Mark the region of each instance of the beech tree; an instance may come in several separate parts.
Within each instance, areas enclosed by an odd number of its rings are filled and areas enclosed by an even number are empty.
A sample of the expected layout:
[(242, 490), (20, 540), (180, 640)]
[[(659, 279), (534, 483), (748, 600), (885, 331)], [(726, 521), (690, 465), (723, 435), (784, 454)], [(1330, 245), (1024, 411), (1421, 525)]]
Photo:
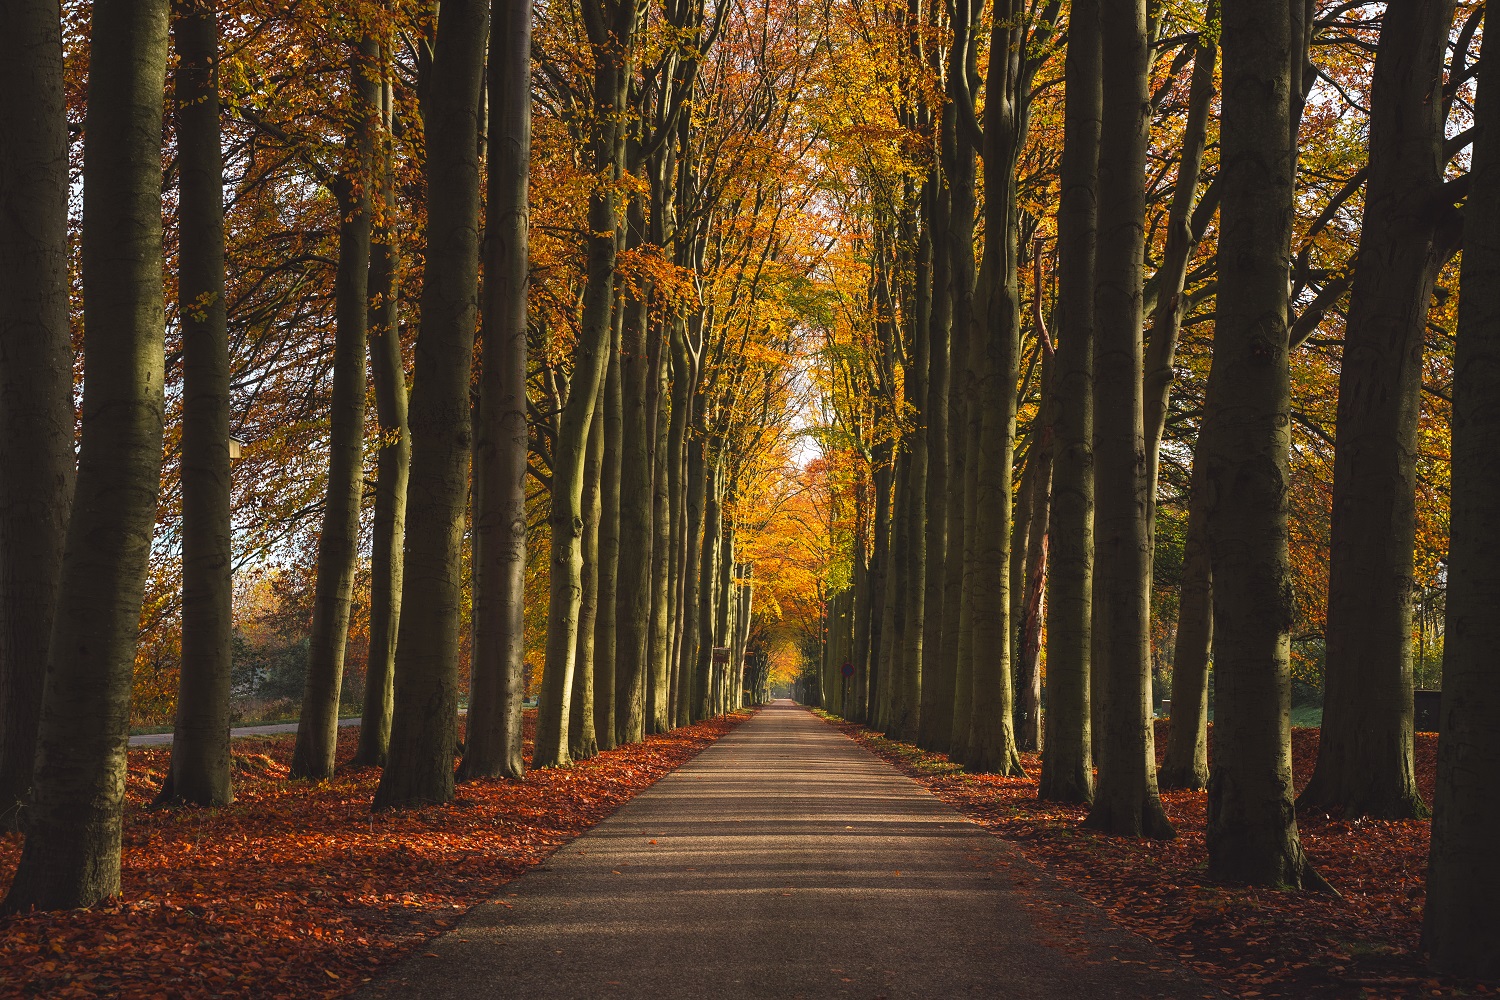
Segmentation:
[(373, 175), (371, 256), (367, 279), (369, 296), (368, 343), (379, 433), (371, 561), (370, 610), (370, 644), (365, 676), (365, 692), (355, 764), (384, 767), (388, 751), (393, 704), (395, 649), (401, 609), (405, 515), (411, 456), (406, 371), (400, 333), (399, 268), (394, 141), (394, 92), (386, 37), (382, 41), (381, 119)]
[(44, 681), (74, 479), (72, 380), (72, 346), (69, 324), (68, 235), (68, 127), (65, 103), (62, 35), (58, 0), (30, 0), (8, 6), (8, 22), (0, 46), (0, 84), (11, 97), (0, 108), (0, 199), (0, 467), (26, 473), (0, 475), (0, 831), (16, 829), (31, 784)]
[(183, 502), (183, 651), (170, 770), (157, 799), (210, 806), (232, 802), (229, 744), (232, 610), (230, 455), (230, 374), (225, 294), (223, 175), (220, 127), (218, 11), (213, 0), (179, 0), (172, 11), (172, 34), (177, 56), (174, 111), (180, 176), (178, 278), (178, 317), (183, 339), (183, 393), (182, 464)]
[(429, 98), (426, 103), (427, 171), (427, 242), (410, 419), (413, 440), (403, 597), (395, 665), (395, 702), (389, 758), (375, 796), (374, 808), (448, 801), (453, 797), (457, 727), (462, 544), (471, 449), (470, 400), (471, 363), (478, 308), (480, 174), (478, 147), (481, 92), (490, 11), (486, 0), (449, 0), (440, 7)]
[(1209, 783), (1207, 833), (1210, 877), (1227, 881), (1294, 888), (1322, 886), (1301, 848), (1293, 809), (1289, 722), (1290, 699), (1288, 661), (1293, 608), (1288, 558), (1287, 509), (1290, 415), (1288, 280), (1295, 172), (1294, 68), (1304, 59), (1295, 5), (1282, 0), (1258, 0), (1253, 4), (1225, 4), (1221, 37), (1224, 83), (1221, 119), (1222, 202), (1215, 340), (1206, 413), (1197, 452), (1207, 497), (1207, 532), (1213, 576), (1214, 659), (1217, 678), (1215, 751)]
[(1442, 97), (1443, 65), (1454, 14), (1454, 3), (1434, 0), (1394, 4), (1384, 11), (1370, 94), (1370, 149), (1364, 213), (1339, 372), (1331, 534), (1324, 710), (1317, 768), (1298, 801), (1301, 806), (1390, 819), (1426, 815), (1416, 788), (1413, 754), (1412, 633), (1417, 434), (1429, 305), (1438, 271), (1456, 249), (1461, 225), (1444, 198), (1444, 130), (1447, 106)]
[(1098, 240), (1095, 270), (1096, 566), (1094, 579), (1096, 616), (1095, 650), (1106, 658), (1100, 667), (1107, 681), (1098, 783), (1086, 825), (1122, 836), (1172, 837), (1174, 833), (1157, 795), (1151, 703), (1149, 643), (1150, 500), (1145, 451), (1142, 327), (1143, 323), (1144, 169), (1149, 119), (1147, 76), (1149, 66), (1145, 3), (1105, 5), (1101, 13), (1103, 109), (1098, 160), (1099, 180)]
[(318, 543), (317, 580), (306, 677), (291, 771), (292, 776), (325, 779), (333, 775), (344, 664), (356, 564), (363, 479), (363, 449), (369, 297), (368, 274), (372, 225), (370, 184), (380, 97), (378, 78), (379, 44), (374, 36), (364, 32), (350, 46), (349, 84), (351, 97), (345, 165), (330, 182), (340, 211), (332, 401), (329, 416), (329, 467), (322, 527)]
[(90, 181), (84, 193), (82, 251), (85, 386), (76, 490), (65, 543), (22, 854), (3, 911), (86, 907), (118, 894), (132, 668), (160, 480), (164, 414), (164, 316), (162, 277), (161, 142), (168, 41), (167, 0), (97, 0), (93, 9), (84, 163)]
[(1469, 195), (1465, 209), (1454, 397), (1451, 532), (1441, 728), (1422, 942), (1434, 972), (1487, 979), (1500, 975), (1500, 921), (1489, 890), (1500, 876), (1500, 859), (1492, 847), (1500, 813), (1494, 778), (1500, 771), (1500, 686), (1495, 657), (1500, 628), (1493, 611), (1500, 594), (1500, 562), (1496, 534), (1500, 521), (1500, 469), (1494, 459), (1495, 443), (1500, 434), (1500, 192), (1500, 74), (1493, 62), (1480, 62)]
[(1067, 96), (1058, 217), (1058, 304), (1055, 319), (1059, 338), (1054, 373), (1054, 470), (1050, 575), (1048, 579), (1047, 700), (1039, 797), (1056, 801), (1090, 803), (1093, 795), (1090, 694), (1094, 480), (1093, 415), (1094, 275), (1097, 216), (1099, 136), (1103, 100), (1102, 54), (1097, 5), (1093, 0), (1074, 0), (1069, 14), (1065, 77)]
[(524, 693), (524, 607), (526, 547), (527, 389), (528, 196), (531, 140), (531, 0), (496, 0), (492, 7), (489, 60), (488, 183), (485, 273), (486, 319), (475, 486), (475, 638), (466, 747), (460, 773), (462, 778), (522, 777), (521, 710)]

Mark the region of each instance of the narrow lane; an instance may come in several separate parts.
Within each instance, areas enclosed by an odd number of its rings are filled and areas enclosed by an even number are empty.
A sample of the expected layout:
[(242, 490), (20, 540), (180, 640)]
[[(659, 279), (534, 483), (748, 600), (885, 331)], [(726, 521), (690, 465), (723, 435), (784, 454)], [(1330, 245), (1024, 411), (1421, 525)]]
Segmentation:
[(640, 796), (469, 915), (465, 922), (360, 994), (368, 997), (697, 998), (943, 998), (955, 996), (1037, 998), (1215, 997), (1220, 995), (1041, 872), (1009, 844), (979, 829), (913, 782), (801, 708), (778, 702)]

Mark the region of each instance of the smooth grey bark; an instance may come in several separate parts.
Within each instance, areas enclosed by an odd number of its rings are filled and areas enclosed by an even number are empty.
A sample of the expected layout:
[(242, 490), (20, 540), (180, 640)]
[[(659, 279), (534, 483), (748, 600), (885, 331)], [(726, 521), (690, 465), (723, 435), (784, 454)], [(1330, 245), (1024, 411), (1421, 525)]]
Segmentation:
[(873, 719), (875, 684), (878, 680), (878, 653), (883, 626), (884, 596), (888, 583), (888, 574), (891, 495), (894, 475), (888, 442), (882, 442), (871, 449), (871, 483), (874, 496), (872, 553), (868, 564), (864, 619), (868, 626), (856, 637), (854, 683), (852, 687), (854, 705), (848, 719), (865, 724)]
[(1205, 494), (1195, 463), (1186, 534), (1173, 662), (1171, 714), (1165, 756), (1157, 778), (1161, 788), (1206, 789), (1210, 775), (1207, 750), (1208, 681), (1212, 637), (1212, 570), (1208, 547)]
[(372, 198), (374, 215), (368, 276), (368, 348), (380, 441), (376, 454), (377, 465), (372, 529), (370, 639), (358, 748), (352, 763), (356, 766), (384, 766), (388, 753), (393, 706), (395, 649), (400, 617), (406, 504), (411, 456), (411, 436), (408, 421), (408, 395), (399, 321), (399, 248), (394, 227), (396, 204), (393, 124), (394, 96), (387, 53), (383, 52), (382, 118)]
[[(580, 577), (581, 596), (569, 720), (569, 753), (574, 761), (590, 758), (598, 753), (598, 721), (596, 717), (598, 618), (599, 596), (599, 527), (602, 509), (603, 454), (605, 449), (605, 406), (596, 405), (586, 452), (582, 501), (583, 525), (581, 547), (582, 563)], [(612, 724), (612, 719), (606, 715), (604, 725)]]
[(1500, 70), (1486, 41), (1487, 61), (1480, 61), (1474, 146), (1466, 211), (1453, 397), (1451, 533), (1443, 674), (1443, 700), (1422, 942), (1432, 969), (1439, 973), (1489, 979), (1500, 976), (1500, 909), (1495, 908), (1493, 888), (1500, 879), (1500, 852), (1495, 851), (1495, 833), (1500, 827), (1500, 796), (1496, 795), (1495, 776), (1500, 773), (1500, 672), (1495, 653), (1500, 646), (1500, 620), (1494, 612), (1500, 593), (1500, 465), (1495, 462), (1495, 442), (1500, 439)]
[(910, 463), (910, 454), (902, 449), (894, 458), (893, 493), (890, 522), (889, 562), (892, 569), (887, 575), (877, 665), (873, 672), (871, 721), (877, 730), (889, 733), (892, 722), (892, 686), (898, 671), (904, 636), (904, 620), (909, 568), (907, 553), (910, 523), (908, 482)]
[(181, 455), (182, 523), (182, 653), (170, 767), (156, 802), (180, 802), (206, 806), (226, 805), (233, 800), (230, 764), (230, 690), (232, 622), (232, 578), (230, 454), (230, 367), (225, 296), (224, 186), (218, 84), (219, 38), (214, 0), (177, 0), (173, 7), (171, 32), (178, 60), (174, 82), (174, 108), (179, 176), (178, 320), (182, 335), (183, 399)]
[[(952, 301), (952, 332), (949, 351), (947, 478), (944, 516), (946, 540), (941, 657), (945, 684), (950, 675), (953, 694), (952, 706), (948, 713), (948, 753), (957, 759), (967, 744), (971, 690), (971, 661), (962, 638), (968, 627), (964, 578), (972, 546), (972, 521), (968, 518), (970, 436), (968, 415), (969, 408), (975, 273), (974, 248), (976, 170), (974, 141), (969, 129), (957, 123), (950, 138), (945, 129), (943, 154), (950, 202), (948, 248)], [(948, 75), (950, 107), (961, 99), (960, 88), (971, 86), (969, 77), (977, 73), (969, 39), (969, 0), (958, 0)]]
[(31, 785), (43, 688), (74, 481), (74, 423), (67, 236), (68, 136), (60, 14), (58, 0), (27, 0), (9, 5), (6, 29), (0, 41), (0, 91), (9, 96), (0, 106), (0, 220), (0, 468), (26, 471), (26, 475), (0, 474), (0, 831), (16, 829)]
[(474, 642), (469, 712), (460, 778), (523, 777), (522, 719), (525, 679), (523, 620), (527, 528), (525, 482), (528, 457), (527, 392), (528, 187), (531, 137), (530, 44), (532, 9), (531, 0), (495, 0), (491, 11), (488, 186), (485, 272), (486, 320), (475, 492), (480, 501), (474, 528), (475, 543)]
[[(921, 694), (917, 744), (925, 749), (945, 751), (951, 742), (951, 712), (953, 701), (953, 673), (943, 654), (944, 601), (947, 575), (948, 541), (947, 535), (949, 342), (952, 334), (951, 256), (948, 231), (949, 193), (943, 188), (941, 168), (933, 168), (927, 185), (932, 249), (932, 284), (926, 395), (924, 404), (926, 461), (925, 494), (925, 556), (921, 569), (924, 589)], [(946, 108), (939, 128), (945, 132), (956, 127), (956, 115)]]
[(1037, 751), (1043, 746), (1041, 647), (1045, 584), (1048, 559), (1054, 460), (1054, 434), (1048, 414), (1051, 410), (1051, 372), (1054, 362), (1040, 322), (1040, 303), (1037, 299), (1037, 330), (1044, 339), (1043, 399), (1038, 411), (1041, 420), (1040, 439), (1033, 444), (1028, 466), (1033, 474), (1028, 530), (1019, 580), (1020, 599), (1012, 604), (1017, 608), (1016, 731), (1017, 746), (1022, 750)]
[[(957, 135), (957, 153), (950, 187), (952, 203), (951, 227), (954, 337), (951, 351), (949, 483), (958, 486), (956, 498), (950, 485), (948, 533), (955, 540), (955, 502), (962, 511), (956, 516), (962, 531), (961, 557), (949, 553), (950, 575), (945, 592), (945, 635), (953, 634), (955, 692), (949, 756), (959, 762), (967, 761), (973, 706), (972, 577), (974, 570), (979, 428), (976, 375), (984, 340), (976, 293), (977, 134), (963, 121)], [(976, 45), (972, 41), (978, 27), (970, 22), (979, 16), (967, 0), (961, 0), (954, 18), (955, 52), (950, 68), (950, 91), (953, 101), (971, 101), (970, 91), (978, 84)], [(960, 52), (960, 30), (965, 40)]]
[(917, 221), (916, 251), (913, 262), (912, 295), (908, 360), (904, 379), (906, 402), (917, 424), (908, 438), (906, 563), (903, 575), (906, 580), (900, 647), (896, 652), (900, 668), (893, 677), (891, 735), (902, 742), (915, 743), (919, 737), (924, 646), (928, 518), (927, 514), (928, 434), (923, 422), (927, 403), (930, 346), (932, 243), (930, 223), (925, 217)]
[[(574, 352), (569, 395), (562, 412), (554, 449), (551, 523), (550, 590), (544, 666), (532, 766), (567, 766), (569, 762), (567, 733), (580, 597), (583, 462), (595, 401), (605, 376), (613, 328), (618, 215), (618, 184), (597, 183), (589, 200), (586, 279), (581, 330)], [(630, 76), (632, 43), (640, 13), (639, 0), (584, 0), (581, 10), (594, 60), (594, 121), (587, 156), (595, 177), (619, 176), (626, 101)]]
[(1158, 799), (1151, 713), (1149, 635), (1151, 565), (1148, 482), (1143, 405), (1143, 266), (1146, 151), (1150, 121), (1148, 82), (1150, 52), (1145, 1), (1101, 5), (1103, 112), (1100, 136), (1098, 236), (1095, 268), (1096, 568), (1095, 608), (1108, 626), (1097, 647), (1106, 657), (1101, 670), (1108, 678), (1098, 782), (1086, 825), (1119, 836), (1168, 838), (1176, 835)]
[[(613, 743), (639, 742), (649, 728), (645, 714), (653, 586), (653, 489), (655, 424), (652, 420), (652, 367), (647, 347), (648, 304), (645, 291), (626, 295), (623, 335), (618, 361), (622, 412), (615, 458), (618, 472), (616, 492), (616, 586), (613, 719)], [(630, 210), (633, 232), (645, 229), (643, 200), (635, 199)]]
[(1014, 0), (992, 12), (991, 52), (1007, 54), (1004, 59), (991, 59), (985, 85), (984, 180), (986, 199), (984, 218), (985, 253), (980, 282), (986, 296), (975, 326), (976, 390), (973, 402), (979, 410), (977, 462), (973, 474), (975, 482), (975, 551), (970, 587), (973, 691), (969, 743), (963, 764), (973, 772), (1024, 775), (1015, 743), (1009, 584), (1012, 483), (1016, 425), (1016, 387), (1020, 379), (1019, 213), (1016, 168), (1024, 142), (1032, 72), (1026, 33), (1029, 19), (1023, 3)]
[(1194, 463), (1202, 463), (1212, 575), (1216, 699), (1215, 750), (1209, 784), (1207, 840), (1210, 877), (1229, 882), (1296, 888), (1322, 885), (1301, 850), (1292, 799), (1289, 657), (1294, 605), (1287, 533), (1290, 431), (1290, 387), (1288, 314), (1289, 246), (1293, 228), (1295, 160), (1291, 75), (1302, 51), (1293, 28), (1295, 0), (1257, 0), (1225, 5), (1222, 23), (1221, 204), (1216, 329), (1205, 417)]
[(366, 36), (351, 49), (349, 77), (352, 103), (346, 167), (333, 184), (340, 209), (338, 265), (335, 280), (335, 342), (329, 424), (329, 469), (324, 512), (319, 542), (308, 665), (290, 773), (293, 778), (329, 779), (334, 772), (340, 697), (357, 553), (363, 481), (363, 438), (365, 415), (365, 360), (368, 330), (368, 285), (372, 224), (370, 177), (374, 160), (375, 118), (379, 109), (378, 76), (374, 68), (379, 56), (378, 45)]
[(623, 407), (621, 360), (621, 328), (626, 315), (621, 302), (617, 298), (609, 364), (601, 405), (604, 413), (598, 524), (597, 602), (594, 631), (594, 737), (600, 748), (611, 748), (619, 743), (618, 723), (617, 640), (618, 576), (621, 542), (621, 488), (623, 432)]
[(1093, 401), (1094, 276), (1098, 188), (1098, 147), (1102, 113), (1102, 42), (1098, 26), (1099, 0), (1072, 0), (1065, 60), (1066, 103), (1058, 217), (1058, 298), (1054, 322), (1060, 336), (1054, 363), (1054, 479), (1047, 603), (1047, 707), (1038, 798), (1051, 801), (1089, 803), (1093, 795), (1090, 689), (1094, 496)]
[(16, 873), (0, 912), (83, 908), (119, 894), (121, 830), (134, 656), (159, 491), (164, 423), (164, 317), (162, 281), (161, 142), (168, 41), (167, 0), (98, 0), (93, 6), (83, 166), (89, 181), (83, 196), (82, 261), (85, 384), (76, 491), (67, 532), (44, 689), (24, 846)]
[(478, 311), (480, 176), (478, 147), (484, 60), (489, 24), (488, 0), (445, 0), (440, 9), (426, 117), (427, 241), (410, 413), (413, 453), (409, 484), (402, 606), (396, 651), (392, 732), (388, 760), (374, 798), (374, 808), (449, 802), (454, 795), (461, 603), (461, 561), (472, 449), (470, 386), (474, 337)]
[(673, 525), (671, 513), (674, 503), (669, 480), (670, 442), (670, 423), (665, 408), (670, 390), (664, 337), (659, 335), (652, 341), (652, 355), (648, 383), (655, 386), (653, 403), (648, 418), (648, 428), (655, 436), (652, 455), (653, 473), (651, 495), (652, 508), (651, 590), (649, 634), (646, 655), (646, 688), (645, 733), (663, 734), (672, 728), (671, 693), (671, 625)]
[(1365, 189), (1365, 207), (1339, 371), (1326, 631), (1325, 700), (1317, 767), (1298, 799), (1299, 806), (1383, 819), (1421, 818), (1429, 813), (1417, 790), (1414, 765), (1412, 639), (1418, 440), (1425, 335), (1435, 277), (1455, 248), (1460, 221), (1443, 197), (1445, 120), (1442, 79), (1455, 4), (1449, 0), (1410, 0), (1390, 5), (1384, 13), (1370, 91), (1369, 174)]
[(705, 449), (707, 453), (703, 506), (703, 531), (697, 571), (697, 649), (694, 670), (693, 722), (701, 721), (714, 715), (713, 688), (713, 652), (717, 638), (715, 630), (718, 568), (722, 544), (722, 457), (717, 442), (710, 442)]
[(700, 607), (701, 589), (699, 584), (704, 543), (704, 516), (707, 484), (703, 440), (695, 430), (687, 442), (685, 514), (686, 542), (684, 547), (683, 598), (682, 606), (683, 630), (679, 661), (680, 681), (678, 700), (678, 725), (684, 725), (698, 721), (698, 706), (702, 698), (701, 683), (697, 674), (698, 646), (702, 640)]

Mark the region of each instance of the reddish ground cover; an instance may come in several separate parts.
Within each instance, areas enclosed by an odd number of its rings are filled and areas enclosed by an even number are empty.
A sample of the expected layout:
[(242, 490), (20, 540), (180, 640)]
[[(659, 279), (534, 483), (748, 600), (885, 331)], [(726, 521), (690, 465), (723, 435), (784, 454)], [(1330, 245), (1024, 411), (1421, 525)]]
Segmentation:
[[(1427, 821), (1398, 822), (1344, 821), (1321, 815), (1301, 815), (1298, 820), (1305, 850), (1341, 896), (1231, 888), (1206, 881), (1205, 792), (1164, 792), (1164, 805), (1179, 834), (1172, 842), (1131, 841), (1100, 835), (1079, 827), (1087, 810), (1038, 802), (1035, 793), (1040, 761), (1036, 754), (1022, 754), (1030, 779), (1009, 779), (963, 774), (942, 755), (929, 753), (836, 720), (837, 727), (930, 788), (934, 793), (1001, 836), (1017, 842), (1025, 854), (1085, 898), (1106, 910), (1116, 922), (1146, 937), (1232, 995), (1242, 997), (1410, 997), (1496, 994), (1498, 986), (1438, 979), (1425, 972), (1418, 951), (1429, 830)], [(1299, 789), (1313, 771), (1320, 731), (1296, 728), (1293, 733), (1294, 771)], [(1430, 803), (1435, 773), (1436, 736), (1417, 734), (1416, 763), (1421, 794)], [(1156, 747), (1164, 749), (1166, 732), (1159, 723)]]
[[(221, 810), (153, 810), (146, 808), (170, 761), (167, 748), (131, 749), (123, 853), (123, 899), (88, 910), (0, 918), (0, 996), (91, 997), (334, 997), (349, 993), (383, 966), (406, 956), (428, 939), (453, 926), (465, 911), (716, 740), (745, 717), (732, 715), (607, 752), (570, 769), (531, 772), (523, 782), (491, 781), (460, 785), (457, 801), (448, 807), (372, 814), (368, 807), (380, 773), (374, 769), (344, 770), (330, 783), (288, 782), (292, 736), (245, 738), (234, 742), (237, 803)], [(20, 837), (0, 834), (0, 885), (8, 885), (20, 853)], [(358, 730), (341, 729), (338, 751), (341, 768), (354, 754)], [(529, 757), (533, 719), (527, 717), (527, 753)]]

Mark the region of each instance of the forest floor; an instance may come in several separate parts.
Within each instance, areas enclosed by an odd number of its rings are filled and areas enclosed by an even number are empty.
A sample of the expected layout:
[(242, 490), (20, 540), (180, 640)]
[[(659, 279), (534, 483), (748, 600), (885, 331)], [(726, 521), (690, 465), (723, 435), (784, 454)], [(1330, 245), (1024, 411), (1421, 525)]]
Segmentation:
[[(1002, 837), (1017, 843), (1026, 855), (1080, 895), (1106, 910), (1117, 923), (1147, 938), (1235, 997), (1350, 997), (1491, 996), (1500, 994), (1500, 985), (1435, 978), (1425, 971), (1418, 953), (1429, 837), (1429, 822), (1347, 821), (1313, 813), (1298, 816), (1302, 845), (1320, 873), (1338, 890), (1339, 896), (1226, 887), (1206, 880), (1206, 792), (1163, 792), (1162, 801), (1179, 834), (1173, 842), (1131, 841), (1080, 828), (1087, 809), (1040, 802), (1036, 797), (1040, 760), (1034, 752), (1021, 754), (1029, 778), (1015, 779), (966, 774), (946, 757), (897, 742), (832, 717), (828, 721), (928, 787), (936, 795)], [(1311, 774), (1317, 755), (1319, 730), (1293, 729), (1294, 774), (1299, 790)], [(1416, 769), (1421, 794), (1430, 803), (1435, 779), (1436, 736), (1416, 735)], [(1166, 744), (1165, 723), (1158, 723), (1156, 744), (1159, 756)]]
[[(337, 997), (351, 992), (377, 972), (453, 926), (465, 912), (705, 748), (749, 715), (740, 712), (609, 751), (569, 769), (530, 771), (524, 781), (483, 781), (459, 785), (457, 801), (446, 807), (371, 813), (369, 805), (381, 772), (373, 768), (350, 769), (359, 730), (339, 730), (337, 777), (322, 783), (287, 780), (294, 736), (250, 737), (233, 742), (237, 802), (221, 809), (152, 809), (148, 807), (169, 765), (170, 748), (130, 748), (121, 875), (125, 897), (91, 909), (0, 918), (0, 997)], [(0, 834), (0, 886), (9, 884), (21, 851), (21, 837)], [(526, 753), (530, 755), (535, 712), (526, 713)]]

